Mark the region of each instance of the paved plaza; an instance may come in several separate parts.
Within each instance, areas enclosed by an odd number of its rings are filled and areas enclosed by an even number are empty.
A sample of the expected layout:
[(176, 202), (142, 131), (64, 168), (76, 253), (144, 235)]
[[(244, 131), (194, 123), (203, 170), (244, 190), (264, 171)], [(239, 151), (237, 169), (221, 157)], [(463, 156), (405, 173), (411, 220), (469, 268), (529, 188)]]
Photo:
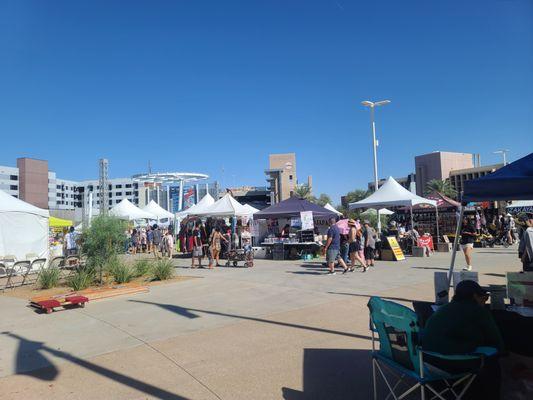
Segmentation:
[[(28, 308), (25, 300), (0, 294), (0, 399), (210, 399), (371, 399), (370, 333), (366, 303), (372, 294), (409, 304), (413, 300), (433, 300), (433, 272), (448, 269), (450, 253), (437, 253), (429, 258), (409, 258), (403, 262), (380, 262), (367, 273), (358, 272), (328, 276), (321, 262), (256, 260), (255, 268), (221, 268), (213, 270), (189, 270), (190, 259), (175, 259), (176, 273), (193, 279), (150, 287), (149, 293), (91, 302), (86, 308), (58, 312), (48, 315), (38, 314)], [(505, 249), (475, 249), (474, 264), (482, 284), (505, 283), (504, 272), (521, 270), (515, 247)], [(458, 254), (459, 267), (465, 263), (462, 254)]]

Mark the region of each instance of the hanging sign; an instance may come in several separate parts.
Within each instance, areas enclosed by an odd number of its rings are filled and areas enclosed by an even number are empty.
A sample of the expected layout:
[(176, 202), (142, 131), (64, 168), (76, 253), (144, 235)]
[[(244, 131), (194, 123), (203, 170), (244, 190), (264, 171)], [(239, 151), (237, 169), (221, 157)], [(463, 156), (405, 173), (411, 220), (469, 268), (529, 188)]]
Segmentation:
[(402, 250), (399, 245), (395, 236), (387, 236), (387, 240), (394, 255), (394, 257), (396, 261), (400, 261), (405, 260), (405, 257)]
[(305, 230), (312, 230), (314, 229), (313, 216), (313, 212), (311, 211), (302, 211), (304, 212), (300, 212), (300, 216), (302, 228), (300, 229)]

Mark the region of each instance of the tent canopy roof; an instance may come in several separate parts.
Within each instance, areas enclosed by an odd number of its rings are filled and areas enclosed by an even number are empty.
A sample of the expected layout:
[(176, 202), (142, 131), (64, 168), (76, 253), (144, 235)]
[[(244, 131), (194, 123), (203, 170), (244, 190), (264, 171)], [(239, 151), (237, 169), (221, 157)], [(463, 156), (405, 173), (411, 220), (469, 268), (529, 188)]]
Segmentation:
[(256, 208), (248, 204), (243, 204), (244, 208), (246, 208), (249, 213), (248, 215), (252, 215), (260, 211)]
[(133, 204), (127, 199), (123, 199), (122, 201), (111, 208), (109, 214), (118, 218), (129, 220), (142, 219), (156, 219), (155, 215), (146, 211), (142, 210)]
[(284, 218), (299, 217), (301, 211), (312, 211), (314, 217), (325, 218), (336, 217), (337, 213), (298, 197), (292, 197), (264, 209), (254, 214), (254, 219)]
[(49, 217), (49, 211), (44, 209), (39, 208), (21, 200), (12, 196), (6, 192), (0, 189), (0, 212), (14, 212), (27, 213), (41, 216), (47, 218)]
[(190, 215), (209, 216), (242, 216), (250, 214), (248, 209), (238, 202), (228, 193), (227, 194), (210, 206), (198, 211), (198, 210), (189, 213)]
[(54, 228), (67, 227), (73, 226), (73, 221), (59, 218), (58, 217), (50, 216), (49, 221), (49, 226)]
[(215, 201), (212, 196), (208, 193), (198, 202), (198, 203), (192, 206), (187, 209), (177, 213), (177, 216), (182, 217), (184, 217), (188, 215), (197, 215), (194, 213), (201, 213), (210, 207), (215, 203)]
[(328, 203), (324, 205), (324, 208), (333, 212), (340, 216), (343, 214), (336, 209), (329, 203)]
[[(370, 208), (360, 214), (371, 215), (377, 215), (377, 210), (374, 208)], [(386, 208), (381, 208), (380, 211), (380, 215), (390, 215), (394, 214), (394, 211), (389, 210)]]
[(153, 200), (151, 200), (146, 206), (142, 208), (142, 210), (152, 214), (158, 219), (169, 218), (173, 218), (174, 214), (164, 209), (158, 204)]
[(419, 204), (429, 204), (436, 206), (436, 201), (424, 198), (412, 193), (403, 187), (390, 176), (383, 185), (375, 192), (368, 197), (362, 200), (349, 205), (350, 209), (361, 208), (377, 208), (389, 206), (413, 206)]
[(505, 166), (494, 172), (478, 179), (465, 181), (462, 201), (466, 202), (498, 200), (533, 200), (533, 153), (530, 154)]

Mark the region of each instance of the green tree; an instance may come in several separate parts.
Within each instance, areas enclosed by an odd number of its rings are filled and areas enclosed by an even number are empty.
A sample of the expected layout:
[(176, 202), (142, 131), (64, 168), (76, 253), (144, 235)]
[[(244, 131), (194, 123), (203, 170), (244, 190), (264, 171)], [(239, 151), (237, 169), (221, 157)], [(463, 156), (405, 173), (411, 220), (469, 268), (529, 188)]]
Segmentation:
[[(355, 189), (355, 190), (347, 193), (345, 197), (346, 203), (350, 204), (358, 201), (362, 200), (367, 197), (372, 193), (368, 190), (360, 189)], [(342, 212), (344, 216), (355, 219), (360, 218), (360, 213), (365, 210), (360, 210), (356, 209), (350, 211), (348, 207), (338, 206), (337, 209)]]
[(310, 187), (306, 184), (296, 185), (294, 192), (294, 195), (304, 199), (309, 200), (313, 197), (311, 191)]
[(98, 216), (91, 221), (90, 227), (85, 230), (82, 235), (81, 244), (82, 253), (87, 256), (87, 262), (89, 269), (98, 272), (100, 284), (102, 281), (102, 272), (104, 268), (110, 261), (116, 257), (117, 253), (122, 250), (126, 239), (125, 231), (127, 227), (127, 222), (110, 216)]
[(438, 179), (434, 179), (427, 182), (424, 194), (426, 195), (430, 194), (436, 191), (444, 195), (452, 198), (456, 198), (457, 192), (452, 185), (449, 179), (443, 180)]
[(328, 203), (332, 204), (332, 201), (329, 195), (323, 193), (317, 198), (316, 198), (314, 202), (319, 205), (321, 206), (325, 206)]

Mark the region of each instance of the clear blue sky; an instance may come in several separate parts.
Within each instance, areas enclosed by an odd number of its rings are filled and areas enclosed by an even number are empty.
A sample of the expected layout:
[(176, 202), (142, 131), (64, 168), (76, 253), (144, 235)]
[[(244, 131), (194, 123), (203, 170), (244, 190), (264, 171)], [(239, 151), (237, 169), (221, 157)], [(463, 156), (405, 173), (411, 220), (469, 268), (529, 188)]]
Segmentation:
[(97, 158), (109, 157), (112, 178), (145, 171), (149, 158), (155, 171), (178, 170), (205, 172), (228, 185), (253, 184), (263, 185), (269, 152), (297, 152), (298, 177), (302, 183), (308, 174), (313, 175), (316, 192), (327, 192), (339, 203), (339, 196), (372, 180), (371, 144), (368, 112), (360, 104), (360, 100), (392, 99), (392, 103), (377, 112), (380, 176), (402, 176), (414, 170), (413, 156), (437, 150), (481, 153), (483, 164), (501, 160), (491, 152), (502, 147), (510, 149), (511, 160), (533, 151), (533, 2), (529, 0), (426, 0), (350, 1), (346, 0), (192, 1), (2, 1), (0, 5), (0, 165), (14, 165), (16, 157), (27, 156), (49, 160), (50, 168), (66, 179), (97, 178)]

